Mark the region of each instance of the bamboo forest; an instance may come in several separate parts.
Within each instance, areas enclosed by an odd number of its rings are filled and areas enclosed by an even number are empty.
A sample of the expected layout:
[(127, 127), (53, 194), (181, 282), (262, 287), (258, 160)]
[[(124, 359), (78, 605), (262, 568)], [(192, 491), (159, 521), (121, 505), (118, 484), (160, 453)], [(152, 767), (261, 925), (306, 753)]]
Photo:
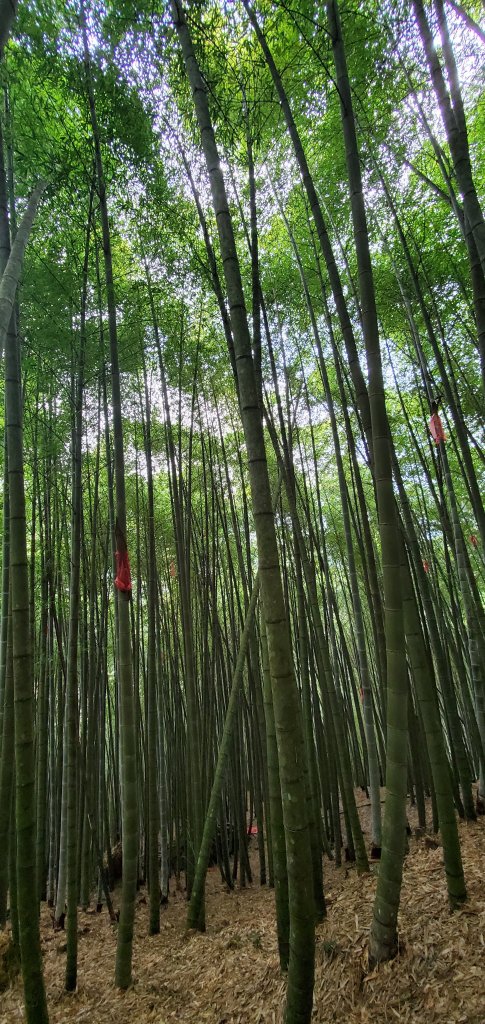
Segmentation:
[(0, 399), (3, 433), (0, 458), (0, 1023), (181, 1024), (485, 1024), (485, 6), (482, 0), (64, 0), (0, 0)]

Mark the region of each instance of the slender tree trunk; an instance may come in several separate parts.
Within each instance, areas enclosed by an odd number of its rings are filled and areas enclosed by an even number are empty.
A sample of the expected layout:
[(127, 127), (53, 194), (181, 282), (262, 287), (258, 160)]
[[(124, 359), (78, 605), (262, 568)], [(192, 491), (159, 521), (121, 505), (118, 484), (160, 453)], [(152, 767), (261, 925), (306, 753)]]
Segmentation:
[(485, 274), (485, 223), (472, 172), (467, 129), (461, 93), (442, 0), (437, 0), (436, 5), (439, 28), (442, 40), (445, 66), (450, 87), (448, 91), (444, 74), (437, 54), (429, 21), (422, 0), (413, 0), (413, 7), (429, 70), (441, 113), (452, 158), (454, 171), (462, 197), (465, 216), (474, 239), (484, 274)]
[(483, 661), (481, 654), (477, 611), (467, 572), (463, 536), (448, 458), (443, 441), (439, 446), (439, 455), (447, 490), (453, 534), (454, 551), (459, 582), (465, 613), (470, 671), (475, 701), (475, 712), (481, 746), (478, 793), (477, 798), (477, 811), (485, 813), (485, 677)]
[(42, 194), (46, 186), (45, 182), (41, 181), (33, 191), (30, 197), (4, 270), (0, 282), (0, 357), (3, 352), (7, 334), (13, 311), (17, 289), (21, 274), (24, 254), (31, 232)]
[[(8, 481), (8, 455), (6, 443), (6, 438), (4, 434), (4, 476), (2, 554), (2, 571), (1, 590), (2, 596), (0, 634), (0, 761), (3, 755), (3, 724), (6, 677), (6, 660), (9, 605), (9, 504)], [(0, 146), (2, 141), (0, 136)]]
[(3, 55), (3, 51), (8, 39), (12, 25), (16, 17), (18, 4), (18, 0), (0, 0), (0, 60)]
[[(33, 723), (34, 694), (33, 689), (33, 670), (30, 646), (30, 620), (23, 448), (23, 427), (19, 346), (14, 317), (9, 331), (24, 252), (44, 185), (40, 184), (33, 192), (26, 209), (0, 283), (0, 350), (5, 342), (5, 406), (10, 512), (10, 564), (14, 699), (16, 866), (19, 934), (27, 1024), (47, 1024), (48, 1016), (42, 968), (35, 862), (35, 761)], [(9, 229), (4, 198), (6, 191), (4, 169), (0, 166), (0, 219), (0, 247), (4, 254), (9, 247)]]
[(280, 762), (280, 770), (288, 870), (290, 914), (290, 953), (286, 1013), (287, 1024), (309, 1022), (311, 1014), (314, 970), (314, 915), (311, 856), (305, 798), (305, 752), (300, 701), (294, 678), (287, 615), (284, 603), (276, 535), (263, 433), (240, 270), (228, 201), (208, 105), (207, 90), (200, 73), (187, 24), (180, 3), (172, 2), (172, 15), (179, 39), (192, 92), (211, 189), (218, 230), (228, 296), (238, 375), (241, 410), (248, 457), (254, 519), (257, 541), (262, 600), (267, 632), (270, 670)]
[(398, 519), (393, 490), (390, 431), (385, 401), (375, 294), (357, 140), (345, 52), (337, 0), (330, 0), (326, 7), (336, 70), (350, 192), (353, 228), (358, 267), (363, 331), (367, 357), (375, 473), (384, 584), (388, 688), (387, 723), (386, 803), (384, 821), (382, 854), (371, 935), (371, 958), (378, 961), (392, 957), (397, 949), (397, 922), (405, 847), (407, 752), (407, 705), (408, 685), (400, 575)]
[(146, 771), (148, 778), (148, 836), (146, 840), (148, 847), (148, 869), (150, 904), (150, 921), (149, 928), (151, 936), (160, 932), (160, 882), (159, 859), (159, 804), (157, 790), (157, 784), (159, 776), (157, 754), (157, 734), (158, 730), (157, 713), (156, 633), (157, 605), (157, 568), (155, 542), (155, 522), (151, 432), (151, 410), (149, 397), (146, 365), (144, 360), (145, 433), (145, 453), (147, 469), (148, 511), (148, 604), (147, 612), (148, 624), (147, 679), (147, 742), (148, 762)]
[[(137, 873), (138, 841), (138, 805), (135, 715), (130, 616), (130, 593), (118, 590), (119, 652), (118, 678), (120, 699), (122, 832), (123, 862), (122, 893), (116, 957), (115, 984), (125, 990), (130, 984)], [(81, 8), (86, 82), (94, 143), (97, 184), (100, 208), (106, 287), (110, 347), (114, 451), (114, 472), (116, 491), (116, 522), (122, 543), (127, 544), (124, 451), (115, 296), (108, 209), (89, 51), (84, 7)]]
[(340, 324), (357, 401), (368, 451), (371, 457), (373, 449), (369, 396), (360, 364), (358, 352), (341, 281), (340, 275), (326, 227), (321, 207), (298, 130), (291, 110), (281, 78), (264, 35), (258, 23), (255, 12), (247, 0), (242, 0), (262, 49), (277, 91), (307, 196), (327, 270)]
[(331, 425), (339, 485), (350, 578), (361, 683), (363, 694), (364, 717), (369, 767), (369, 778), (372, 814), (372, 839), (375, 853), (380, 855), (381, 843), (380, 775), (373, 715), (373, 706), (369, 667), (365, 642), (362, 605), (358, 586), (354, 550), (351, 532), (348, 502), (348, 491), (344, 473), (340, 441), (338, 433), (336, 415), (317, 322), (306, 277), (298, 249), (291, 229), (283, 209), (279, 203), (280, 211), (287, 228), (299, 271), (315, 342)]
[(3, 852), (0, 861), (0, 928), (4, 928), (7, 920), (7, 898), (9, 867), (9, 848), (11, 836), (11, 822), (13, 809), (14, 763), (15, 748), (14, 743), (14, 694), (13, 671), (12, 632), (12, 621), (11, 613), (8, 617), (7, 631), (4, 699), (3, 707), (4, 711), (3, 718), (2, 755), (0, 761), (0, 848)]
[[(91, 219), (93, 191), (91, 190), (89, 205), (83, 270), (77, 381), (74, 372), (74, 364), (72, 372), (73, 421), (72, 426), (72, 501), (71, 524), (71, 562), (69, 604), (69, 623), (66, 692), (66, 734), (65, 749), (66, 765), (65, 780), (67, 793), (67, 948), (65, 986), (67, 991), (75, 990), (77, 983), (77, 934), (78, 868), (77, 845), (78, 810), (78, 747), (79, 737), (78, 714), (78, 655), (79, 633), (82, 495), (82, 422), (84, 379), (86, 312)], [(86, 790), (83, 796), (88, 799)]]
[(187, 921), (188, 927), (205, 931), (205, 922), (204, 889), (212, 842), (214, 837), (223, 785), (225, 780), (240, 700), (240, 692), (251, 632), (254, 628), (254, 618), (259, 592), (259, 577), (257, 577), (254, 584), (241, 638), (236, 664), (234, 670), (230, 694), (211, 792), (196, 868), (188, 912)]
[(452, 0), (446, 0), (447, 3), (458, 16), (462, 19), (464, 23), (470, 30), (474, 32), (485, 46), (485, 33), (483, 30), (464, 8), (462, 5)]

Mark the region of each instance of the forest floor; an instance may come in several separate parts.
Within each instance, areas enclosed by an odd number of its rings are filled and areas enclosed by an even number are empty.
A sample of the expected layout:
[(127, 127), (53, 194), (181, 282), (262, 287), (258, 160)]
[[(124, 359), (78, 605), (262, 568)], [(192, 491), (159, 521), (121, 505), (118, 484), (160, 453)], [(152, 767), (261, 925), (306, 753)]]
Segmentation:
[[(113, 987), (116, 935), (106, 913), (79, 912), (79, 985), (75, 994), (64, 993), (65, 933), (53, 931), (50, 913), (42, 909), (42, 943), (51, 1024), (112, 1024), (170, 1024), (174, 1021), (197, 1024), (281, 1024), (286, 985), (279, 972), (276, 943), (273, 892), (256, 884), (228, 893), (217, 868), (209, 870), (207, 890), (207, 933), (185, 932), (186, 904), (184, 893), (172, 889), (168, 906), (162, 908), (161, 935), (148, 937), (148, 908), (143, 890), (138, 895), (133, 965), (134, 985), (123, 994)], [(320, 1024), (438, 1024), (485, 1024), (485, 817), (475, 823), (459, 823), (469, 898), (463, 908), (451, 915), (448, 908), (441, 849), (430, 836), (411, 837), (404, 873), (399, 924), (400, 950), (395, 960), (368, 973), (367, 947), (376, 882), (375, 866), (371, 874), (359, 877), (351, 866), (337, 868), (325, 861), (325, 888), (328, 918), (317, 927), (314, 1020)], [(24, 1019), (20, 979), (0, 996), (0, 1024), (13, 1024)], [(365, 797), (359, 792), (364, 828), (369, 820)], [(410, 808), (409, 822), (415, 826), (415, 810)]]

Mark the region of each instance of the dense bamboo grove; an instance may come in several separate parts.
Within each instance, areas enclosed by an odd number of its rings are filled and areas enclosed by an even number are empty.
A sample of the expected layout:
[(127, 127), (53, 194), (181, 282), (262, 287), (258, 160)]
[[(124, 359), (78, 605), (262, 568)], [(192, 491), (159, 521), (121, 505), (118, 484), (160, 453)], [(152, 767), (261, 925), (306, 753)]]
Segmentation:
[[(349, 859), (364, 873), (371, 857), (381, 859), (369, 948), (371, 964), (395, 955), (408, 800), (417, 805), (420, 827), (440, 830), (450, 908), (467, 900), (456, 823), (485, 811), (485, 545), (483, 412), (485, 396), (484, 37), (479, 0), (394, 3), (243, 3), (99, 4), (0, 0), (1, 107), (0, 120), (0, 336), (5, 368), (0, 666), (0, 927), (8, 927), (20, 953), (28, 1024), (48, 1021), (37, 920), (39, 901), (47, 901), (67, 935), (65, 988), (77, 988), (77, 908), (96, 904), (114, 919), (110, 891), (123, 866), (114, 984), (130, 986), (136, 885), (149, 887), (151, 935), (158, 932), (171, 878), (187, 889), (187, 926), (205, 929), (204, 885), (209, 862), (216, 862), (227, 885), (273, 885), (281, 970), (287, 972), (286, 1024), (311, 1020), (315, 923), (325, 916), (325, 858)], [(363, 835), (354, 798), (359, 785), (371, 794), (372, 836)], [(260, 878), (253, 879), (248, 836), (257, 827)]]

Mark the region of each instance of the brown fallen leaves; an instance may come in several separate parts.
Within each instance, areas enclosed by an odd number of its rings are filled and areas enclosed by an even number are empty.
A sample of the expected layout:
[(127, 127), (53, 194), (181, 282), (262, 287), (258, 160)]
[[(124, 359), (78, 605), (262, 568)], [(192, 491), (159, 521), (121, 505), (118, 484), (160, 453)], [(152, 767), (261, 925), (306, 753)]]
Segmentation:
[[(161, 935), (149, 938), (147, 934), (148, 908), (140, 898), (137, 906), (133, 988), (122, 994), (113, 985), (116, 936), (105, 911), (100, 915), (79, 913), (79, 987), (74, 995), (63, 992), (65, 954), (58, 951), (66, 937), (53, 931), (49, 914), (43, 909), (42, 932), (45, 972), (51, 1024), (112, 1024), (170, 1024), (174, 1021), (197, 1024), (281, 1024), (286, 983), (279, 973), (275, 934), (273, 893), (256, 885), (229, 894), (222, 885), (216, 868), (208, 876), (207, 934), (185, 933), (186, 903), (182, 893), (173, 892), (168, 907), (162, 909)], [(375, 874), (358, 877), (352, 867), (338, 870), (325, 862), (325, 888), (328, 899), (328, 919), (317, 929), (314, 1021), (323, 1024), (485, 1024), (485, 818), (476, 823), (459, 825), (469, 896), (468, 904), (452, 915), (448, 910), (441, 847), (429, 848), (424, 837), (411, 840), (404, 875), (400, 920), (400, 954), (394, 961), (367, 972), (367, 944), (376, 880)], [(20, 979), (0, 996), (0, 1024), (13, 1024), (24, 1019)]]

